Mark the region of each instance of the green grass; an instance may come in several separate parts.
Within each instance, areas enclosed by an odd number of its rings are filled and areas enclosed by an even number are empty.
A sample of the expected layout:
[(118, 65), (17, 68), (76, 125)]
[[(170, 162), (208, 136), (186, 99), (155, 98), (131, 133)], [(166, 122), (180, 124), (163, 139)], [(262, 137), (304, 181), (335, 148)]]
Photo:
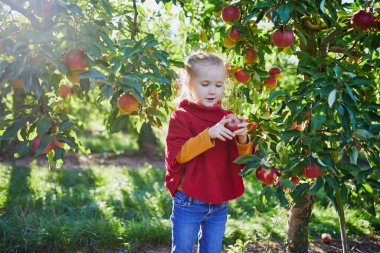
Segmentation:
[[(48, 169), (32, 165), (28, 167), (16, 167), (0, 164), (0, 252), (73, 252), (80, 250), (87, 252), (134, 252), (142, 248), (153, 248), (160, 245), (170, 246), (170, 225), (171, 199), (163, 185), (164, 171), (149, 165), (138, 168), (96, 167), (84, 169), (68, 169), (49, 174)], [(286, 210), (270, 202), (265, 205), (260, 205), (259, 200), (260, 184), (249, 177), (246, 181), (246, 193), (240, 199), (230, 202), (229, 217), (224, 243), (226, 248), (230, 245), (234, 245), (237, 239), (244, 241), (261, 242), (269, 240), (282, 240), (285, 234), (286, 218)], [(317, 204), (314, 208), (309, 230), (310, 237), (319, 237), (320, 233), (328, 231), (335, 237), (339, 237), (339, 224), (336, 212), (331, 206), (322, 206)], [(373, 217), (360, 210), (346, 208), (347, 229), (351, 237), (379, 233), (379, 224), (378, 217)]]

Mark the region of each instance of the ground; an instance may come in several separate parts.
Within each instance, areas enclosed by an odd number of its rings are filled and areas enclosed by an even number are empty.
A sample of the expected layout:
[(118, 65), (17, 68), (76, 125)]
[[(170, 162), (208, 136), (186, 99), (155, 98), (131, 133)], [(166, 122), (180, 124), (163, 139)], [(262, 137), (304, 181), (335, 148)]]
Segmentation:
[[(110, 165), (128, 167), (132, 168), (141, 166), (147, 163), (151, 164), (156, 167), (164, 169), (164, 157), (152, 156), (150, 157), (138, 155), (130, 156), (121, 156), (101, 154), (96, 154), (85, 156), (86, 155), (66, 154), (65, 161), (63, 168), (71, 168), (87, 167), (94, 164), (103, 165)], [(376, 235), (374, 236), (357, 239), (349, 239), (349, 253), (380, 253), (380, 235)], [(324, 244), (319, 238), (314, 240), (310, 241), (310, 249), (315, 253), (338, 253), (342, 252), (341, 240), (335, 240), (330, 244)], [(247, 252), (268, 252), (269, 248), (274, 253), (278, 253), (285, 252), (285, 248), (280, 240), (277, 242), (270, 242), (270, 244), (249, 244), (247, 247)], [(142, 250), (140, 253), (165, 253), (170, 252), (170, 246), (164, 246), (151, 249)], [(16, 160), (11, 162), (13, 164), (19, 166), (27, 166), (33, 158), (27, 157), (25, 158)], [(36, 162), (42, 166), (47, 166), (45, 157), (41, 156)], [(227, 252), (225, 249), (223, 252)]]

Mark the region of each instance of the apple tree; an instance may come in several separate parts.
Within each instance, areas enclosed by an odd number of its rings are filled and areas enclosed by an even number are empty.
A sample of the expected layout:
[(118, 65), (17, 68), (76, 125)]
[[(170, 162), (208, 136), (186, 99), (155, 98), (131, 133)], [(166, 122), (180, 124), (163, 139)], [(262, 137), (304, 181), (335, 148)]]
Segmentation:
[(375, 216), (375, 204), (379, 196), (380, 180), (379, 138), (380, 126), (380, 43), (380, 4), (376, 1), (282, 1), (278, 0), (236, 1), (219, 1), (180, 3), (191, 19), (198, 27), (189, 32), (189, 41), (193, 46), (222, 52), (228, 57), (227, 70), (232, 80), (228, 92), (228, 105), (238, 113), (248, 116), (251, 123), (251, 136), (256, 148), (255, 154), (242, 156), (237, 159), (236, 163), (247, 163), (241, 175), (254, 174), (263, 184), (262, 197), (267, 199), (274, 195), (281, 205), (288, 208), (288, 223), (285, 243), (288, 252), (307, 252), (308, 246), (307, 230), (317, 192), (324, 191), (337, 209), (340, 220), (343, 251), (348, 253), (343, 204), (357, 204)]
[(112, 107), (105, 124), (111, 133), (122, 130), (131, 117), (138, 117), (142, 123), (160, 127), (162, 118), (169, 110), (168, 99), (171, 95), (170, 84), (176, 73), (170, 68), (171, 62), (166, 51), (160, 49), (156, 38), (144, 24), (145, 10), (135, 1), (131, 1), (120, 7), (113, 1), (104, 0), (84, 1), (56, 0), (28, 0), (22, 1), (4, 0), (0, 6), (1, 23), (0, 34), (0, 146), (2, 155), (13, 144), (15, 158), (28, 154), (47, 154), (51, 165), (61, 165), (64, 151), (86, 150), (77, 139), (77, 131), (84, 131), (79, 119), (70, 114), (69, 105), (72, 100), (90, 100), (96, 103), (110, 103)]

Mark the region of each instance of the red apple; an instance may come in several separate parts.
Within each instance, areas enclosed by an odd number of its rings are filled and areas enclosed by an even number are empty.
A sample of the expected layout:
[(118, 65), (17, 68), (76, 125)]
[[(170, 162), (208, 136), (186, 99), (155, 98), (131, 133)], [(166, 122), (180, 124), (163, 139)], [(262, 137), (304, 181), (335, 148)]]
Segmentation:
[(228, 129), (233, 132), (241, 128), (237, 125), (242, 122), (236, 115), (232, 114), (228, 114), (226, 117), (226, 119), (229, 119), (229, 123), (228, 121), (225, 125), (225, 127)]
[(129, 93), (124, 93), (120, 95), (117, 102), (118, 107), (122, 115), (123, 114), (129, 114), (137, 110), (140, 104), (138, 100), (137, 100), (135, 96)]
[[(56, 141), (54, 138), (45, 148), (42, 153), (45, 154), (51, 151), (54, 147), (56, 143)], [(32, 149), (35, 153), (38, 148), (39, 148), (40, 144), (40, 137), (38, 136), (36, 136), (33, 141), (32, 148)]]
[(300, 180), (298, 176), (291, 176), (290, 179), (293, 183), (296, 187), (297, 186)]
[(263, 82), (265, 87), (268, 89), (274, 89), (277, 85), (277, 79), (273, 76), (269, 76), (271, 77), (267, 77), (269, 78), (263, 81), (265, 82)]
[(247, 63), (254, 63), (256, 62), (258, 58), (256, 50), (255, 50), (251, 48), (247, 48), (246, 50), (245, 61)]
[(351, 20), (351, 23), (355, 30), (364, 30), (368, 29), (372, 26), (374, 22), (374, 18), (372, 14), (371, 13), (364, 10), (358, 10), (353, 16)]
[(305, 165), (302, 170), (303, 174), (308, 178), (316, 178), (321, 176), (322, 175), (322, 171), (321, 170), (315, 163), (311, 161), (310, 166), (311, 167), (308, 167)]
[(243, 69), (237, 69), (234, 75), (235, 78), (238, 82), (245, 83), (249, 81), (251, 77), (252, 76)]
[(274, 182), (277, 177), (277, 176), (276, 172), (274, 168), (268, 170), (264, 169), (266, 168), (260, 167), (256, 170), (256, 175), (257, 179), (261, 181), (266, 185), (268, 185), (274, 183)]
[(82, 70), (86, 68), (87, 66), (84, 60), (84, 53), (82, 50), (76, 49), (77, 50), (72, 50), (65, 54), (64, 61), (65, 59), (65, 64), (68, 66), (71, 71)]
[(232, 41), (236, 41), (238, 40), (240, 36), (240, 32), (234, 27), (233, 26), (230, 32), (229, 37)]
[(232, 40), (227, 36), (225, 37), (224, 38), (224, 45), (225, 47), (230, 48), (234, 47), (236, 44), (236, 42)]
[(249, 121), (248, 120), (249, 123), (248, 132), (251, 132), (255, 130), (259, 125), (253, 122)]
[(235, 20), (239, 20), (241, 16), (240, 9), (238, 7), (234, 6), (230, 6), (223, 8), (222, 13), (222, 15), (223, 21), (227, 23), (232, 22)]
[(323, 242), (323, 243), (330, 244), (331, 244), (332, 238), (332, 236), (328, 233), (322, 233), (321, 238)]
[(64, 99), (66, 99), (71, 93), (71, 87), (69, 85), (65, 84), (61, 84), (59, 88), (59, 95)]
[(294, 121), (290, 129), (292, 130), (296, 129), (301, 132), (305, 130), (304, 129), (306, 128), (306, 122), (302, 122), (302, 123), (298, 125), (297, 122), (296, 120), (295, 123)]
[(272, 67), (268, 72), (270, 76), (274, 76), (276, 79), (280, 77), (281, 75), (281, 69), (278, 67)]
[(288, 29), (284, 29), (283, 33), (280, 29), (276, 29), (271, 36), (272, 41), (275, 46), (282, 48), (288, 47), (288, 46), (292, 45), (293, 42), (295, 37), (292, 31)]

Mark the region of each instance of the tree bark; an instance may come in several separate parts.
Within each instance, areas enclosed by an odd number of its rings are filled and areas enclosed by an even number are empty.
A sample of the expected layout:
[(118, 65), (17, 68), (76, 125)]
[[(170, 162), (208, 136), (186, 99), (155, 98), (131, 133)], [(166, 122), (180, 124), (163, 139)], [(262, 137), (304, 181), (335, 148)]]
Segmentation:
[(313, 205), (315, 200), (315, 196), (311, 195), (305, 194), (299, 201), (291, 206), (288, 212), (288, 221), (286, 229), (286, 239), (285, 244), (287, 253), (299, 253), (308, 251), (308, 225), (310, 221), (312, 210)]

